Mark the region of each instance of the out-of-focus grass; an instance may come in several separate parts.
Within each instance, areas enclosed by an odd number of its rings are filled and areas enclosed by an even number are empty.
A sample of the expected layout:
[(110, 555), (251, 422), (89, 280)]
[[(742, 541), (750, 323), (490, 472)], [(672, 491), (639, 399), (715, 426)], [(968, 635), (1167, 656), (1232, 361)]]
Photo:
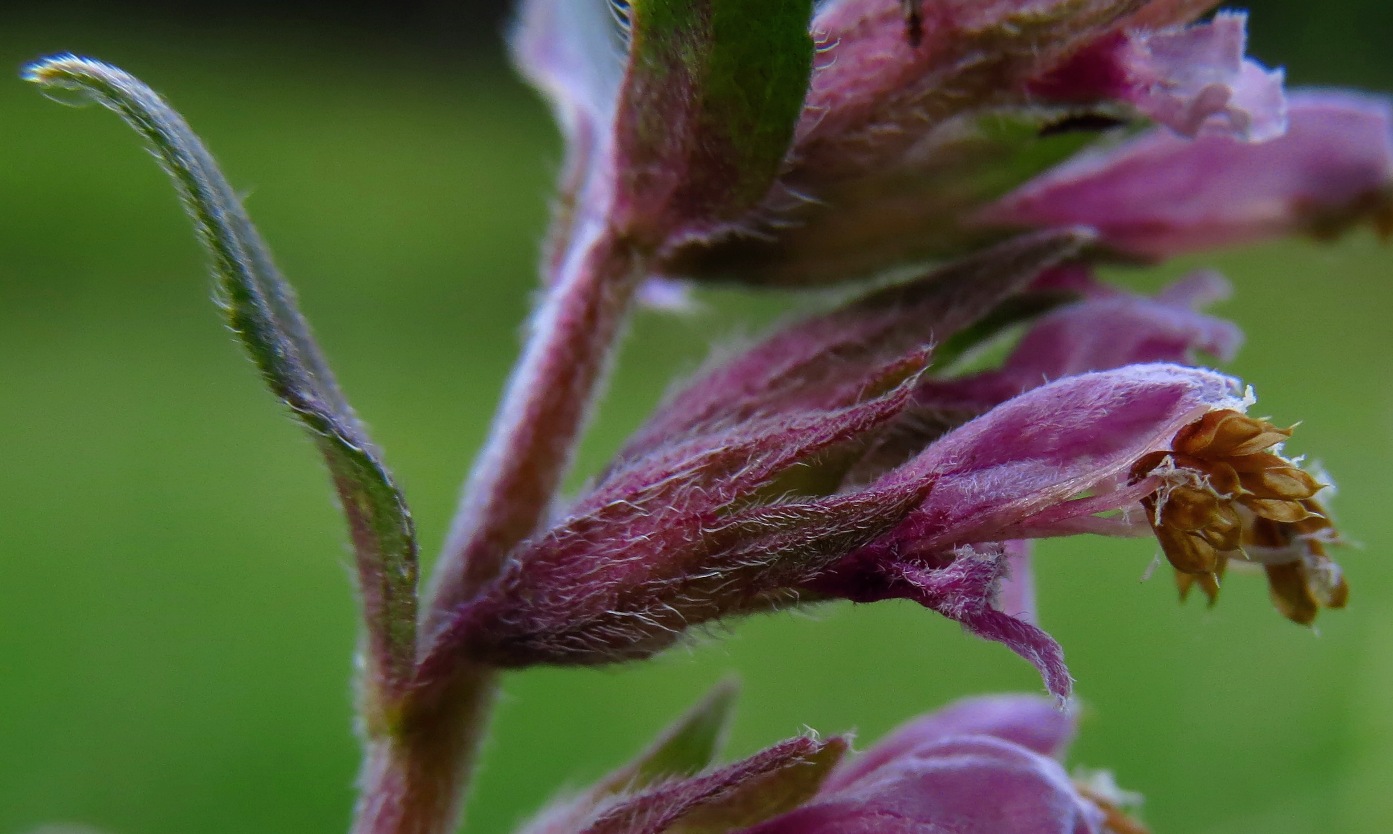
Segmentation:
[[(338, 831), (346, 825), (356, 759), (348, 676), (356, 620), (341, 530), (314, 453), (261, 389), (209, 307), (201, 257), (162, 175), (111, 114), (57, 107), (16, 83), (0, 85), (0, 508), (0, 832), (71, 819), (122, 834)], [(1293, 242), (1166, 267), (1168, 276), (1207, 262), (1233, 277), (1238, 295), (1221, 309), (1247, 327), (1251, 341), (1234, 370), (1258, 385), (1260, 413), (1304, 424), (1291, 447), (1326, 463), (1343, 490), (1335, 505), (1349, 535), (1366, 546), (1342, 552), (1355, 590), (1350, 611), (1323, 616), (1318, 636), (1280, 620), (1257, 578), (1233, 576), (1217, 609), (1176, 605), (1167, 578), (1138, 582), (1155, 549), (1150, 543), (1074, 540), (1045, 546), (1039, 568), (1045, 624), (1065, 643), (1088, 715), (1075, 760), (1116, 769), (1122, 782), (1150, 795), (1147, 817), (1158, 832), (1384, 832), (1393, 750), (1387, 710), (1393, 650), (1384, 600), (1393, 599), (1393, 516), (1385, 507), (1393, 471), (1393, 393), (1390, 376), (1393, 253), (1361, 234), (1333, 248)], [(290, 49), (223, 53), (126, 44), (104, 54), (164, 90), (213, 147), (278, 253), (348, 390), (407, 487), (429, 552), (441, 535), (516, 348), (556, 152), (543, 111), (499, 71), (431, 70), (410, 61), (372, 66)], [(604, 671), (544, 670), (511, 677), (475, 794), (471, 831), (504, 833), (560, 786), (582, 784), (619, 760), (729, 669), (747, 682), (733, 755), (811, 726), (825, 733), (859, 727), (864, 744), (911, 714), (974, 691), (1040, 688), (1023, 662), (910, 605), (889, 604), (759, 619), (648, 664)], [(693, 367), (712, 338), (783, 303), (722, 293), (707, 313), (679, 320), (646, 313), (637, 323), (578, 469), (592, 472), (659, 395), (674, 371)], [(1154, 285), (1156, 273), (1122, 278)]]

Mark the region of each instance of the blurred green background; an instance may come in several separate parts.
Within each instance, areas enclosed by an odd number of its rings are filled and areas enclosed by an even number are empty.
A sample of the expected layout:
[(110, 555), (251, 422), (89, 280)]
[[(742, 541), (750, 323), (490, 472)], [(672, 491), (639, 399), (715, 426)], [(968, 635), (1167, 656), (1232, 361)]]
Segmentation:
[[(0, 725), (0, 834), (71, 821), (116, 834), (344, 831), (357, 761), (348, 678), (357, 620), (337, 512), (313, 451), (258, 383), (211, 309), (201, 255), (161, 173), (111, 114), (55, 106), (16, 80), (0, 84)], [(542, 107), (510, 77), (495, 46), (496, 9), (421, 34), (308, 13), (294, 20), (119, 12), (119, 7), (0, 8), (0, 66), (13, 68), (48, 51), (77, 50), (123, 65), (167, 94), (215, 150), (294, 281), (341, 378), (408, 490), (428, 553), (439, 542), (517, 346), (559, 148)], [(1234, 576), (1216, 609), (1176, 605), (1169, 580), (1138, 581), (1156, 549), (1149, 541), (1049, 542), (1038, 560), (1044, 623), (1065, 645), (1087, 714), (1073, 763), (1116, 770), (1120, 783), (1148, 794), (1145, 817), (1158, 834), (1381, 832), (1393, 829), (1393, 515), (1387, 507), (1393, 478), (1393, 252), (1359, 233), (1333, 247), (1287, 242), (1118, 276), (1141, 287), (1204, 263), (1233, 277), (1237, 297), (1222, 307), (1251, 337), (1234, 370), (1258, 386), (1261, 414), (1304, 423), (1292, 447), (1325, 463), (1342, 487), (1334, 508), (1356, 546), (1340, 554), (1353, 584), (1352, 609), (1323, 616), (1314, 635), (1272, 612), (1260, 579)], [(754, 619), (647, 664), (599, 671), (536, 671), (510, 677), (472, 803), (470, 832), (507, 832), (560, 786), (583, 784), (623, 758), (715, 681), (735, 671), (746, 685), (731, 756), (802, 730), (858, 730), (864, 745), (910, 715), (973, 692), (1041, 688), (1024, 662), (907, 603)], [(1393, 89), (1393, 13), (1384, 2), (1319, 3), (1254, 1), (1254, 51), (1296, 81)], [(791, 300), (724, 293), (693, 317), (639, 317), (577, 471), (593, 473), (680, 371), (691, 369), (713, 340), (748, 331)]]

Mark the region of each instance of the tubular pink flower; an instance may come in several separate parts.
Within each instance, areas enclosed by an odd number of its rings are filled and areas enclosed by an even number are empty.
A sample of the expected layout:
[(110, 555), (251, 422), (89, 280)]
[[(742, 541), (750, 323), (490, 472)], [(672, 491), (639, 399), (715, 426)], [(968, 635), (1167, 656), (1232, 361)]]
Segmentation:
[(1286, 130), (1286, 103), (1281, 70), (1269, 71), (1246, 57), (1246, 14), (1221, 12), (1213, 21), (1180, 28), (1119, 30), (1083, 49), (1063, 65), (1031, 83), (1032, 90), (1048, 100), (1090, 103), (1120, 101), (1181, 135), (1192, 137), (1200, 133), (1224, 135), (1247, 141), (1264, 141), (1281, 135)]
[(1386, 236), (1393, 228), (1393, 126), (1387, 101), (1334, 92), (1304, 91), (1291, 96), (1288, 129), (1281, 137), (1253, 145), (1215, 134), (1187, 140), (1157, 129), (1115, 146), (1086, 153), (1020, 187), (980, 214), (980, 222), (998, 226), (1032, 228), (1081, 224), (1097, 229), (1105, 246), (1132, 256), (1163, 258), (1192, 251), (1302, 232), (1324, 237), (1369, 220)]
[(524, 828), (522, 834), (674, 834), (697, 831), (737, 834), (1095, 834), (1146, 834), (1145, 830), (1122, 811), (1120, 804), (1135, 804), (1137, 799), (1116, 789), (1105, 772), (1088, 784), (1072, 782), (1059, 762), (1075, 732), (1075, 716), (1038, 697), (1002, 696), (968, 698), (907, 722), (859, 755), (848, 755), (846, 738), (786, 740), (733, 765), (711, 766), (730, 711), (730, 689), (720, 689), (671, 728), (644, 754), (589, 788), (554, 802)]
[(981, 637), (1001, 642), (1037, 667), (1054, 695), (1066, 698), (1072, 686), (1059, 647), (1045, 632), (997, 608), (997, 594), (1006, 569), (1005, 543), (1016, 538), (1071, 534), (1083, 530), (1100, 513), (1133, 506), (1143, 495), (1113, 487), (1134, 462), (1164, 444), (1177, 431), (1211, 409), (1241, 407), (1236, 381), (1216, 374), (1170, 365), (1135, 365), (1111, 371), (1080, 374), (1026, 392), (941, 437), (921, 454), (884, 477), (909, 481), (932, 476), (934, 489), (890, 531), (856, 550), (808, 581), (808, 589), (823, 596), (869, 602), (895, 598), (911, 599), (954, 620)]
[(1139, 830), (1113, 806), (1072, 783), (1057, 759), (1074, 732), (1073, 718), (1040, 699), (1021, 697), (972, 698), (912, 721), (835, 770), (812, 799), (803, 806), (747, 830), (743, 834), (997, 834), (1098, 834)]
[[(1072, 685), (1058, 645), (1033, 623), (1023, 540), (1084, 532), (1136, 536), (1149, 530), (1140, 507), (1165, 485), (1157, 476), (1133, 477), (1139, 462), (1169, 453), (1178, 434), (1208, 414), (1245, 409), (1242, 387), (1232, 378), (1185, 366), (1199, 349), (1226, 356), (1238, 343), (1234, 328), (1191, 309), (1222, 290), (1213, 276), (1196, 275), (1151, 300), (1117, 292), (1049, 265), (1077, 248), (1081, 238), (1044, 235), (1009, 243), (905, 285), (888, 287), (832, 312), (794, 324), (703, 373), (658, 409), (596, 481), (549, 530), (523, 543), (508, 557), (502, 576), (450, 612), (422, 669), (425, 677), (460, 653), (491, 665), (598, 664), (650, 656), (702, 623), (819, 600), (910, 598), (988, 639), (1003, 643), (1038, 667), (1053, 694), (1066, 698)], [(958, 378), (940, 376), (940, 356), (1007, 298), (1025, 299), (1070, 286), (1080, 299), (1040, 317), (1001, 369)]]

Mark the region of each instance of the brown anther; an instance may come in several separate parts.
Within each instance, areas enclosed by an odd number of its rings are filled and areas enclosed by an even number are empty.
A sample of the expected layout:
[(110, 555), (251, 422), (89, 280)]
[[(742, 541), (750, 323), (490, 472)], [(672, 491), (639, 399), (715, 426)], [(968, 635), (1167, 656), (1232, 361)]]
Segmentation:
[(1240, 503), (1258, 516), (1276, 522), (1290, 524), (1305, 520), (1310, 514), (1302, 502), (1271, 499), (1264, 499), (1244, 496), (1239, 499)]
[(1192, 467), (1193, 471), (1201, 472), (1206, 476), (1209, 486), (1213, 492), (1223, 496), (1231, 496), (1241, 493), (1243, 489), (1242, 475), (1228, 462), (1217, 463), (1213, 462), (1201, 461)]
[(1192, 588), (1197, 584), (1207, 599), (1208, 603), (1211, 607), (1217, 602), (1222, 576), (1228, 559), (1219, 559), (1214, 572), (1197, 574), (1175, 571), (1175, 577), (1180, 599), (1182, 602), (1186, 600)]
[(1241, 517), (1231, 503), (1207, 489), (1180, 485), (1170, 490), (1163, 499), (1153, 496), (1143, 501), (1154, 530), (1169, 561), (1176, 570), (1189, 574), (1211, 574), (1217, 571), (1222, 558), (1221, 554), (1237, 550), (1241, 545), (1243, 527)]
[(1208, 574), (1217, 570), (1219, 555), (1213, 547), (1196, 536), (1164, 526), (1158, 526), (1153, 528), (1162, 549), (1171, 565), (1179, 572), (1187, 574)]
[(1289, 438), (1293, 429), (1280, 429), (1265, 421), (1254, 419), (1236, 411), (1224, 409), (1209, 412), (1199, 420), (1181, 429), (1174, 438), (1173, 447), (1177, 452), (1213, 459), (1242, 456), (1264, 451)]
[(1281, 564), (1264, 566), (1269, 584), (1270, 595), (1276, 608), (1287, 618), (1302, 625), (1309, 625), (1314, 621), (1320, 606), (1315, 596), (1308, 585), (1302, 563), (1298, 562), (1290, 562)]
[[(1176, 487), (1158, 504), (1153, 514), (1153, 522), (1176, 530), (1191, 533), (1203, 531), (1220, 521), (1225, 528), (1231, 525), (1227, 522), (1236, 521), (1236, 515), (1226, 514), (1226, 502), (1219, 496), (1205, 489), (1190, 487)], [(1220, 520), (1221, 515), (1228, 516)]]
[(1323, 542), (1335, 540), (1334, 528), (1314, 496), (1325, 486), (1288, 459), (1269, 450), (1291, 437), (1292, 429), (1282, 429), (1232, 410), (1217, 410), (1182, 428), (1173, 438), (1172, 449), (1149, 453), (1134, 464), (1131, 474), (1134, 483), (1153, 475), (1160, 476), (1165, 484), (1142, 502), (1162, 550), (1177, 573), (1177, 584), (1182, 600), (1198, 585), (1212, 604), (1219, 594), (1219, 580), (1230, 557), (1261, 562), (1266, 570), (1273, 602), (1283, 615), (1298, 623), (1311, 624), (1320, 608), (1343, 607), (1349, 592), (1337, 565), (1325, 553)]
[(1313, 476), (1298, 468), (1290, 467), (1270, 469), (1240, 474), (1240, 483), (1246, 491), (1258, 497), (1299, 501), (1314, 497), (1324, 486), (1315, 480)]
[(1256, 551), (1260, 549), (1274, 553), (1289, 551), (1288, 561), (1265, 566), (1274, 603), (1284, 615), (1296, 622), (1309, 625), (1320, 608), (1342, 609), (1348, 602), (1348, 587), (1338, 566), (1326, 553), (1325, 544), (1334, 534), (1334, 529), (1321, 505), (1312, 499), (1301, 503), (1309, 517), (1299, 522), (1287, 524), (1264, 518), (1256, 519), (1245, 532), (1245, 544)]

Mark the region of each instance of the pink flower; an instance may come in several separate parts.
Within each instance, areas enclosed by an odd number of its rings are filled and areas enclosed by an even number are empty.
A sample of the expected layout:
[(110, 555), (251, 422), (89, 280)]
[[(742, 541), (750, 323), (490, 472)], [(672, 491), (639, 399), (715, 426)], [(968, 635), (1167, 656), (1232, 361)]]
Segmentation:
[(1073, 783), (1057, 760), (1075, 732), (1073, 717), (1038, 698), (1004, 696), (966, 700), (909, 722), (833, 772), (812, 799), (801, 807), (746, 830), (745, 834), (1047, 834), (1131, 834), (1143, 831), (1105, 797)]
[[(1051, 692), (1065, 698), (1072, 686), (1058, 645), (1017, 610), (1003, 609), (1002, 590), (1018, 540), (1085, 532), (1132, 536), (1155, 528), (1165, 545), (1169, 520), (1155, 514), (1155, 499), (1199, 469), (1172, 453), (1177, 435), (1210, 413), (1239, 413), (1247, 406), (1241, 384), (1227, 376), (1183, 366), (1198, 349), (1225, 355), (1237, 346), (1237, 331), (1190, 308), (1216, 292), (1213, 278), (1196, 277), (1151, 300), (1104, 289), (1070, 269), (1050, 268), (1085, 240), (1071, 234), (1046, 234), (1015, 241), (789, 327), (699, 375), (664, 404), (622, 449), (612, 464), (550, 529), (517, 547), (500, 577), (452, 613), (425, 668), (444, 662), (457, 650), (498, 666), (605, 663), (652, 655), (701, 623), (818, 600), (911, 598), (983, 637), (1003, 643), (1039, 668)], [(982, 318), (1011, 296), (1028, 305), (1070, 285), (1078, 300), (1040, 317), (1001, 369), (956, 378), (942, 373), (954, 350), (981, 336)], [(1201, 565), (1174, 560), (1181, 571), (1212, 576), (1238, 543)], [(1173, 473), (1140, 472), (1139, 461), (1172, 460)], [(1307, 556), (1289, 549), (1272, 561), (1304, 564)], [(1028, 595), (1028, 576), (1016, 576), (1013, 591)]]
[(1344, 93), (1307, 90), (1292, 96), (1284, 135), (1255, 145), (1218, 134), (1187, 140), (1163, 130), (1153, 130), (1117, 145), (1088, 152), (1022, 186), (980, 214), (982, 223), (1029, 228), (1083, 224), (1099, 230), (1104, 246), (1135, 257), (1162, 258), (1197, 250), (1249, 242), (1298, 232), (1329, 236), (1360, 222), (1371, 221), (1384, 236), (1393, 233), (1393, 126), (1387, 101)]
[(1270, 72), (1246, 57), (1246, 14), (1221, 12), (1213, 21), (1180, 28), (1122, 28), (1079, 51), (1065, 63), (1031, 83), (1031, 90), (1053, 101), (1121, 101), (1182, 136), (1225, 135), (1242, 140), (1263, 141), (1280, 136), (1286, 130), (1286, 106), (1280, 70)]
[(691, 830), (748, 834), (1145, 834), (1145, 830), (1122, 811), (1120, 804), (1135, 804), (1136, 798), (1118, 791), (1105, 773), (1088, 785), (1072, 781), (1059, 762), (1075, 731), (1075, 718), (1040, 697), (1002, 696), (967, 699), (910, 721), (858, 755), (848, 756), (848, 740), (837, 736), (824, 741), (806, 737), (790, 739), (736, 763), (715, 767), (709, 765), (731, 708), (731, 689), (722, 687), (665, 733), (648, 751), (588, 789), (554, 803), (523, 829), (526, 834), (661, 834)]
[[(1230, 136), (1247, 143), (1281, 136), (1287, 120), (1280, 75), (1244, 58), (1244, 17), (1230, 14), (1190, 26), (1213, 2), (1086, 0), (843, 0), (779, 2), (760, 17), (741, 66), (750, 83), (723, 75), (726, 59), (745, 48), (719, 20), (721, 4), (703, 0), (678, 19), (658, 6), (591, 0), (528, 0), (514, 42), (518, 64), (551, 101), (567, 139), (568, 157), (551, 243), (549, 274), (555, 273), (569, 249), (584, 245), (599, 225), (654, 252), (654, 273), (676, 278), (798, 285), (846, 281), (964, 251), (996, 237), (969, 222), (974, 211), (1091, 143), (1100, 127), (1151, 119), (1189, 137)], [(620, 7), (625, 26), (614, 25), (608, 5)]]

